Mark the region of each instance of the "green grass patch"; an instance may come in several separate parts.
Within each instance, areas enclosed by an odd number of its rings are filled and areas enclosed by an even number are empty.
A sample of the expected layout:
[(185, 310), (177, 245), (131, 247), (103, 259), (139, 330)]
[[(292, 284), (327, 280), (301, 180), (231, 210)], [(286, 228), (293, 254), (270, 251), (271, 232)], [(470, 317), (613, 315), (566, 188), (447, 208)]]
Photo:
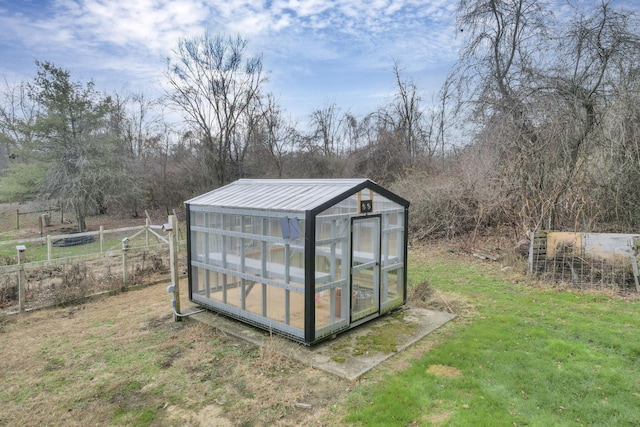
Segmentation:
[(398, 336), (406, 334), (410, 334), (413, 329), (415, 329), (415, 324), (400, 322), (395, 323), (393, 328), (387, 326), (375, 327), (371, 328), (371, 332), (365, 335), (356, 337), (356, 345), (351, 354), (358, 355), (365, 354), (371, 352), (393, 353), (397, 351), (398, 341)]
[[(447, 324), (434, 339), (439, 343), (401, 372), (384, 373), (371, 384), (363, 386), (350, 396), (344, 421), (357, 425), (388, 426), (416, 424), (421, 425), (586, 425), (619, 426), (640, 425), (640, 412), (636, 410), (640, 402), (640, 330), (638, 326), (638, 300), (628, 301), (610, 295), (541, 289), (528, 285), (484, 264), (458, 263), (431, 258), (429, 262), (410, 265), (410, 283), (418, 283), (426, 277), (437, 291), (464, 296), (474, 307), (474, 315)], [(445, 367), (458, 374), (449, 376), (434, 367)]]
[[(120, 251), (122, 248), (122, 238), (131, 236), (139, 231), (136, 230), (132, 231), (115, 233), (106, 231), (101, 245), (99, 234), (93, 234), (94, 241), (90, 243), (73, 246), (55, 246), (53, 243), (57, 240), (67, 237), (73, 236), (73, 234), (65, 235), (57, 235), (52, 238), (51, 259), (57, 259), (71, 257), (75, 257), (112, 251)], [(20, 243), (26, 247), (25, 256), (23, 263), (41, 261), (47, 260), (49, 256), (46, 237), (40, 241), (24, 242)], [(15, 245), (0, 245), (0, 265), (4, 264), (8, 265), (17, 263), (17, 251)], [(140, 248), (147, 247), (147, 243), (151, 246), (155, 245), (159, 242), (151, 233), (148, 240), (144, 232), (130, 240), (130, 248)]]

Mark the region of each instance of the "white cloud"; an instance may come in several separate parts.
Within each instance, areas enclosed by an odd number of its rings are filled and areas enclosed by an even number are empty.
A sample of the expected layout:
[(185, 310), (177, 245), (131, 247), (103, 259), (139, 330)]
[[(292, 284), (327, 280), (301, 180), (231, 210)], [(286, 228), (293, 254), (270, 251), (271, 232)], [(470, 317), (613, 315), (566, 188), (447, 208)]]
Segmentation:
[[(359, 0), (275, 0), (269, 1), (235, 0), (55, 0), (44, 4), (46, 9), (34, 15), (33, 10), (23, 13), (21, 8), (0, 11), (0, 45), (5, 53), (11, 49), (26, 51), (36, 59), (49, 60), (73, 71), (79, 68), (84, 76), (113, 81), (120, 79), (135, 87), (142, 86), (146, 83), (157, 87), (164, 71), (163, 58), (168, 57), (180, 38), (198, 35), (207, 30), (213, 34), (239, 34), (249, 39), (249, 49), (255, 53), (262, 53), (266, 65), (273, 68), (272, 83), (283, 93), (291, 86), (300, 92), (283, 96), (298, 99), (307, 97), (306, 102), (319, 106), (323, 100), (309, 99), (309, 94), (323, 93), (330, 97), (332, 91), (364, 98), (372, 96), (376, 99), (386, 90), (380, 83), (388, 75), (391, 88), (393, 84), (391, 72), (393, 59), (399, 60), (408, 72), (424, 72), (429, 66), (452, 60), (457, 42), (453, 19), (454, 7), (449, 0), (374, 0), (366, 2)], [(0, 74), (11, 72), (11, 66), (6, 66)], [(374, 75), (376, 80), (367, 80)]]

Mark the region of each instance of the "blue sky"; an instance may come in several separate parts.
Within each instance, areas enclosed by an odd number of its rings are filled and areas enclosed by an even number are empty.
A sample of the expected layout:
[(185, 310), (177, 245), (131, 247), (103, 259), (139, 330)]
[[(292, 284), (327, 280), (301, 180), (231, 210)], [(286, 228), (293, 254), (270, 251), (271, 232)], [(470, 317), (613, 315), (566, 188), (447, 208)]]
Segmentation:
[(214, 1), (178, 0), (0, 0), (0, 77), (12, 83), (31, 79), (36, 75), (34, 60), (49, 61), (70, 71), (74, 80), (94, 80), (98, 89), (143, 92), (150, 97), (158, 96), (162, 90), (165, 61), (180, 38), (201, 34), (206, 30), (213, 34), (240, 35), (248, 40), (251, 53), (262, 53), (265, 67), (270, 72), (268, 88), (292, 117), (301, 120), (315, 109), (334, 102), (344, 112), (349, 111), (358, 116), (371, 112), (389, 102), (394, 92), (393, 60), (397, 60), (404, 74), (416, 83), (426, 105), (440, 87), (454, 62), (460, 42), (454, 20), (455, 0), (220, 0)]

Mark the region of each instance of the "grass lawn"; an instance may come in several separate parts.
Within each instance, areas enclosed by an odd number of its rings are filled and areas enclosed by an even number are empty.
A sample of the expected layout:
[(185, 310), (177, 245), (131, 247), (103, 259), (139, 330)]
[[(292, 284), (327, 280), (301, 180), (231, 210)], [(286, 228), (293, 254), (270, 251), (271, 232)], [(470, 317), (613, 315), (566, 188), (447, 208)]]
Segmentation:
[(173, 322), (165, 283), (90, 301), (82, 305), (41, 310), (18, 316), (0, 316), (0, 425), (273, 426), (332, 426), (343, 425), (366, 426), (575, 426), (640, 426), (640, 296), (557, 290), (530, 283), (514, 268), (502, 272), (499, 263), (484, 262), (442, 250), (417, 248), (410, 251), (409, 279), (413, 304), (452, 309), (459, 317), (404, 351), (397, 354), (359, 380), (349, 382), (286, 357), (289, 346), (276, 339), (262, 349), (195, 322)]
[(413, 251), (411, 255), (409, 284), (416, 286), (427, 279), (443, 301), (467, 307), (467, 313), (430, 337), (432, 348), (412, 360), (409, 366), (399, 371), (391, 369), (374, 374), (349, 397), (343, 412), (345, 424), (368, 426), (440, 425), (455, 426), (568, 426), (578, 425), (601, 426), (640, 426), (640, 301), (637, 295), (626, 299), (614, 294), (556, 290), (528, 284), (521, 275), (501, 270), (497, 264), (456, 261), (442, 253), (431, 256)]

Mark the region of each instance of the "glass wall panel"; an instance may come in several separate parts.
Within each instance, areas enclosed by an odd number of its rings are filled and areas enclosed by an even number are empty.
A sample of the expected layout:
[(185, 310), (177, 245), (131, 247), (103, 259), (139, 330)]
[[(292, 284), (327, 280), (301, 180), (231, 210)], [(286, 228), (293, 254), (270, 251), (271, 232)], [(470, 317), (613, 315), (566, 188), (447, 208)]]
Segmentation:
[(228, 305), (235, 307), (240, 308), (242, 307), (241, 294), (241, 279), (232, 275), (224, 274), (223, 277), (223, 285), (226, 289), (222, 291), (226, 293), (226, 299), (224, 302)]
[(206, 286), (208, 287), (205, 296), (212, 299), (216, 299), (222, 302), (222, 274), (212, 270), (208, 270), (207, 278), (208, 282)]
[[(342, 296), (348, 293), (347, 289), (349, 250), (350, 219), (348, 215), (335, 215), (317, 216), (316, 225), (315, 266), (316, 274), (314, 303), (315, 313), (315, 326), (316, 330), (327, 328), (323, 333), (329, 333), (339, 327), (346, 325), (349, 308), (348, 298)], [(336, 209), (330, 210), (335, 213)]]
[(403, 297), (404, 297), (403, 293), (402, 280), (403, 275), (402, 273), (402, 269), (398, 269), (390, 271), (386, 272), (383, 272), (383, 280), (384, 286), (387, 290), (386, 295), (386, 300), (383, 302), (402, 301)]
[(297, 292), (289, 292), (289, 320), (287, 324), (304, 332), (304, 324), (305, 326), (304, 317), (304, 294)]
[[(331, 291), (324, 291), (316, 292), (314, 300), (315, 308), (315, 322), (316, 320), (315, 328), (318, 329), (328, 326), (330, 324), (331, 316), (331, 304), (330, 295)], [(333, 305), (335, 308), (335, 299)]]
[(263, 315), (263, 304), (265, 301), (264, 289), (264, 285), (258, 282), (251, 280), (242, 280), (242, 291), (244, 295), (245, 300), (245, 304), (244, 309), (252, 313), (259, 315)]
[(191, 271), (192, 275), (191, 276), (191, 281), (192, 291), (194, 294), (203, 295), (204, 281), (204, 270), (198, 267), (193, 266)]
[[(304, 336), (304, 269), (305, 265), (304, 244), (304, 220), (292, 216), (266, 217), (263, 211), (253, 215), (248, 212), (231, 213), (227, 212), (199, 211), (192, 206), (190, 214), (192, 228), (191, 233), (191, 261), (199, 264), (191, 266), (192, 276), (191, 280), (192, 292), (201, 301), (209, 300), (212, 306), (220, 307), (268, 326), (278, 323), (286, 325), (287, 332), (299, 336)], [(299, 291), (288, 288), (296, 285)]]
[(205, 250), (206, 248), (205, 244), (206, 240), (206, 235), (200, 232), (193, 231), (191, 232), (192, 248), (192, 259), (201, 262), (205, 261), (206, 254)]

